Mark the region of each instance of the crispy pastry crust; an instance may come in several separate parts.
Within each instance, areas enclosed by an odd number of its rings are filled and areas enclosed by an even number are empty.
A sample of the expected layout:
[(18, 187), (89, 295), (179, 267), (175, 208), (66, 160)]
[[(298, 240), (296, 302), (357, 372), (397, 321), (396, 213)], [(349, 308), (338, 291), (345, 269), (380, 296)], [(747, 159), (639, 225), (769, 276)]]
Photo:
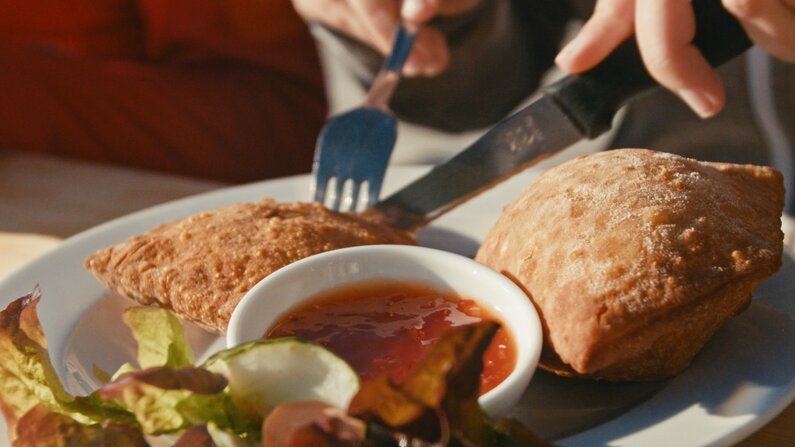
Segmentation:
[(669, 154), (637, 149), (624, 149), (586, 155), (547, 171), (509, 205), (486, 237), (476, 259), (509, 276), (526, 290), (541, 315), (545, 332), (545, 349), (541, 365), (557, 373), (615, 380), (653, 380), (672, 376), (682, 371), (709, 338), (726, 320), (748, 307), (755, 285), (780, 268), (783, 237), (780, 220), (784, 199), (782, 174), (769, 167), (701, 162)]
[(413, 235), (350, 214), (333, 212), (316, 203), (278, 203), (270, 198), (257, 203), (242, 203), (204, 212), (184, 219), (164, 224), (120, 244), (106, 248), (86, 259), (85, 267), (110, 289), (143, 305), (156, 305), (172, 310), (179, 316), (214, 332), (223, 333), (234, 308), (244, 294), (260, 280), (282, 266), (311, 255), (343, 247), (373, 244), (415, 244)]

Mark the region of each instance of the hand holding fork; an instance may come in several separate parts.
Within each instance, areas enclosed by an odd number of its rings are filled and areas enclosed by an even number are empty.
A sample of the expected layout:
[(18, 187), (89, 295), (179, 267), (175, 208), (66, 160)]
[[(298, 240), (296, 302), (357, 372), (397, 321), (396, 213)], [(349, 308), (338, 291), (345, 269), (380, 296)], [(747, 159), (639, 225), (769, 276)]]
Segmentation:
[[(326, 204), (329, 208), (339, 211), (345, 210), (356, 211), (362, 202), (371, 207), (378, 198), (387, 166), (397, 137), (396, 120), (387, 106), (400, 80), (400, 72), (412, 48), (416, 34), (398, 23), (391, 53), (386, 59), (382, 68), (376, 77), (362, 105), (356, 109), (331, 118), (322, 129), (317, 142), (313, 167), (312, 195), (314, 200)], [(360, 203), (361, 188), (366, 183), (366, 199)]]

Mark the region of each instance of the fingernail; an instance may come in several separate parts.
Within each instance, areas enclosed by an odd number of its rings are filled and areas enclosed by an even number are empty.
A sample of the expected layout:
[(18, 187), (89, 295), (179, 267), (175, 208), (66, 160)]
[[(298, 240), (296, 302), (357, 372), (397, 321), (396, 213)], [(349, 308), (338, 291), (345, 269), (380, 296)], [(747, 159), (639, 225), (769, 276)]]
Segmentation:
[(561, 50), (555, 58), (555, 63), (558, 65), (563, 65), (567, 63), (571, 58), (575, 52), (576, 46), (575, 41), (571, 41)]
[(719, 104), (717, 99), (708, 93), (687, 89), (678, 90), (678, 95), (683, 101), (687, 103), (694, 112), (702, 118), (709, 118), (715, 115), (719, 110)]
[(413, 19), (422, 12), (424, 8), (424, 4), (423, 0), (404, 0), (401, 7), (401, 16), (406, 19)]
[(431, 63), (427, 63), (421, 75), (428, 77), (434, 77), (438, 75), (442, 72), (444, 67), (441, 63), (435, 62)]
[(419, 76), (422, 72), (420, 64), (418, 64), (414, 58), (410, 58), (404, 65), (402, 71), (402, 75), (409, 77), (414, 77)]

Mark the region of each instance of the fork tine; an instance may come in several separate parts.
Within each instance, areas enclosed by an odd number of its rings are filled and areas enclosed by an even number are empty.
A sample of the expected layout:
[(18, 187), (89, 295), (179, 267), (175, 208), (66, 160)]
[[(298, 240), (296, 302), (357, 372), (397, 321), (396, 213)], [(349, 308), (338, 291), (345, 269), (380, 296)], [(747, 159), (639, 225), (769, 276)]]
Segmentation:
[(345, 182), (339, 178), (335, 177), (331, 179), (334, 180), (334, 186), (333, 190), (334, 196), (333, 196), (331, 205), (329, 208), (335, 211), (340, 211), (343, 193), (343, 189)]
[(325, 203), (326, 192), (327, 186), (329, 179), (325, 177), (319, 176), (318, 177), (316, 173), (315, 178), (312, 186), (314, 190), (312, 194), (314, 201), (322, 203)]
[(351, 204), (349, 209), (351, 212), (355, 212), (358, 210), (359, 206), (358, 206), (361, 202), (359, 195), (360, 195), (361, 182), (357, 182), (355, 179), (351, 183), (351, 192), (350, 190)]
[(367, 180), (368, 187), (367, 192), (367, 208), (372, 207), (377, 202), (379, 195), (382, 181), (378, 181), (372, 177)]

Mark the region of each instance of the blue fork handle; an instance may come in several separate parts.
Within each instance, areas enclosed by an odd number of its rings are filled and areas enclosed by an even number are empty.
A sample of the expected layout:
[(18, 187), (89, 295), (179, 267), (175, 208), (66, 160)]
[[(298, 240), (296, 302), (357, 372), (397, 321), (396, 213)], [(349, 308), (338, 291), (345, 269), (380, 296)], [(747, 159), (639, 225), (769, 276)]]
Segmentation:
[(393, 39), (393, 44), (391, 52), (385, 60), (382, 70), (386, 70), (399, 73), (407, 59), (412, 49), (416, 34), (412, 32), (403, 24), (399, 22)]
[(393, 40), (391, 53), (386, 57), (382, 68), (376, 76), (365, 98), (363, 105), (365, 107), (376, 108), (389, 112), (388, 104), (399, 82), (402, 68), (410, 53), (414, 43), (416, 34), (416, 28), (407, 26), (405, 24), (398, 22)]

